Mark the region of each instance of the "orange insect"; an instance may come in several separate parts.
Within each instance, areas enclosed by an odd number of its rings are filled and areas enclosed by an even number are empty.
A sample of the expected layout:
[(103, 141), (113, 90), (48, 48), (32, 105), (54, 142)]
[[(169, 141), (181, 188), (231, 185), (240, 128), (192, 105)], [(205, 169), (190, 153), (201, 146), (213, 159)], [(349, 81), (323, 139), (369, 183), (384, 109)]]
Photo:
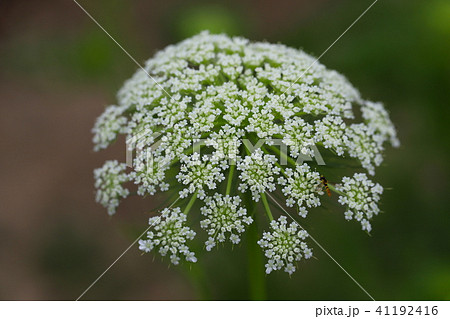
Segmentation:
[(331, 192), (328, 186), (328, 182), (326, 178), (322, 175), (321, 174), (320, 180), (323, 185), (325, 188), (328, 195), (329, 196), (331, 197)]

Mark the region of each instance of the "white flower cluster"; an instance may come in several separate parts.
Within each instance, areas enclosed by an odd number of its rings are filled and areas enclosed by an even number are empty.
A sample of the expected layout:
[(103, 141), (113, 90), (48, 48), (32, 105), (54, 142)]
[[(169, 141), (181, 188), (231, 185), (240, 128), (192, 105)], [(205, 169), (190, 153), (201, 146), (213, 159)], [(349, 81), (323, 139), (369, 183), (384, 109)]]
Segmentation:
[(376, 138), (382, 143), (389, 139), (391, 143), (394, 147), (398, 147), (400, 144), (399, 140), (398, 140), (395, 128), (392, 122), (389, 117), (388, 113), (381, 103), (376, 103), (369, 101), (365, 101), (361, 108), (362, 116), (369, 127), (375, 131), (375, 132), (380, 135)]
[(293, 118), (287, 118), (285, 121), (285, 134), (283, 138), (283, 143), (290, 147), (290, 155), (294, 158), (296, 158), (303, 154), (311, 156), (315, 154), (314, 153), (310, 146), (315, 145), (313, 134), (313, 126), (305, 121), (300, 117), (295, 117)]
[(163, 191), (168, 190), (169, 184), (165, 182), (165, 172), (170, 166), (170, 161), (168, 158), (160, 157), (154, 158), (152, 154), (147, 151), (138, 153), (134, 161), (134, 171), (130, 173), (130, 177), (138, 186), (137, 195), (143, 196), (146, 194), (154, 195), (157, 191), (156, 187), (158, 186)]
[(367, 178), (366, 174), (362, 173), (356, 173), (352, 178), (348, 177), (343, 177), (342, 184), (337, 186), (337, 190), (344, 195), (339, 196), (339, 203), (347, 207), (347, 211), (345, 213), (345, 217), (348, 221), (354, 218), (361, 223), (362, 229), (371, 232), (371, 225), (369, 221), (373, 216), (378, 214), (380, 210), (378, 206), (378, 202), (383, 191), (383, 187), (379, 184), (373, 182)]
[(342, 117), (335, 116), (331, 115), (328, 115), (320, 120), (315, 120), (315, 139), (316, 143), (322, 143), (325, 148), (329, 148), (335, 151), (337, 155), (341, 156), (344, 155), (344, 147), (348, 137), (345, 133), (346, 131), (346, 125)]
[(117, 106), (113, 105), (106, 108), (104, 112), (97, 120), (92, 131), (94, 135), (93, 139), (95, 151), (106, 148), (110, 143), (114, 141), (119, 133), (125, 133), (125, 129), (127, 122), (127, 118), (122, 114), (129, 108), (125, 106)]
[(289, 168), (285, 170), (285, 177), (280, 177), (278, 180), (279, 184), (283, 186), (282, 191), (287, 198), (286, 204), (289, 208), (297, 204), (299, 208), (299, 213), (302, 217), (306, 217), (307, 213), (306, 205), (308, 208), (320, 206), (320, 200), (318, 195), (323, 195), (319, 173), (312, 171), (307, 164), (296, 166), (295, 171)]
[(368, 170), (371, 175), (375, 175), (375, 166), (373, 165), (379, 166), (383, 160), (381, 152), (383, 150), (382, 141), (376, 138), (376, 134), (373, 129), (365, 124), (360, 123), (358, 124), (353, 124), (347, 128), (347, 137), (346, 142), (349, 154), (352, 157), (358, 158), (361, 162), (362, 166)]
[(180, 260), (180, 256), (184, 256), (185, 260), (191, 262), (196, 262), (197, 260), (194, 253), (190, 251), (186, 243), (188, 240), (192, 240), (195, 236), (197, 234), (185, 225), (187, 218), (187, 216), (181, 212), (180, 208), (175, 208), (173, 209), (166, 209), (162, 211), (161, 216), (156, 216), (149, 219), (149, 224), (152, 228), (147, 234), (147, 240), (139, 240), (139, 249), (145, 252), (149, 252), (154, 248), (159, 248), (158, 252), (163, 256), (170, 254), (170, 259), (173, 264), (177, 265)]
[(130, 180), (127, 173), (125, 173), (126, 165), (115, 160), (111, 161), (106, 161), (102, 167), (94, 170), (95, 186), (97, 190), (96, 195), (96, 201), (102, 205), (107, 209), (109, 215), (113, 215), (115, 212), (120, 200), (127, 197), (129, 194), (129, 190), (124, 188), (122, 184)]
[[(210, 236), (206, 244), (208, 250), (226, 237), (236, 244), (241, 233), (252, 220), (244, 212), (251, 207), (240, 207), (238, 195), (249, 194), (257, 203), (265, 192), (282, 191), (288, 206), (298, 206), (299, 214), (305, 218), (309, 209), (320, 206), (324, 187), (316, 164), (301, 164), (304, 155), (314, 156), (313, 148), (322, 151), (326, 160), (339, 157), (356, 159), (372, 176), (383, 159), (383, 152), (387, 141), (395, 146), (399, 145), (394, 126), (382, 104), (363, 100), (356, 89), (340, 74), (326, 68), (305, 52), (282, 45), (259, 42), (253, 43), (243, 38), (203, 33), (164, 49), (145, 63), (145, 70), (138, 70), (119, 92), (117, 106), (109, 106), (98, 119), (93, 130), (95, 150), (104, 149), (122, 133), (132, 144), (129, 150), (136, 153), (131, 173), (125, 174), (125, 165), (113, 161), (96, 171), (97, 200), (107, 207), (110, 214), (114, 213), (120, 199), (129, 195), (122, 183), (129, 180), (137, 185), (137, 194), (142, 196), (160, 191), (178, 191), (182, 198), (192, 196), (207, 201), (201, 212), (205, 217), (201, 224)], [(305, 257), (310, 255), (294, 226), (286, 226), (286, 220), (271, 223), (274, 234), (266, 233), (263, 241), (269, 260), (268, 271), (285, 267), (290, 274), (301, 252)], [(364, 229), (370, 230), (369, 219), (378, 212), (377, 204), (381, 188), (358, 175), (353, 178), (345, 178), (339, 191), (341, 203), (348, 206), (347, 217), (362, 221)], [(185, 216), (177, 213), (163, 223), (174, 220), (185, 222)], [(158, 232), (158, 241), (174, 237), (169, 233)], [(283, 141), (288, 150), (274, 144), (275, 140)], [(154, 242), (144, 241), (140, 247), (153, 247)], [(278, 254), (274, 247), (274, 240), (283, 253)], [(279, 158), (287, 159), (287, 166), (278, 162)], [(165, 243), (162, 253), (173, 248)], [(247, 142), (257, 146), (253, 151)], [(226, 195), (221, 195), (226, 186)], [(268, 208), (264, 196), (263, 204)]]
[(229, 159), (233, 161), (237, 159), (239, 152), (239, 148), (243, 142), (241, 140), (244, 135), (243, 129), (238, 129), (227, 124), (222, 127), (218, 132), (211, 132), (210, 136), (206, 140), (205, 145), (214, 147), (213, 157), (219, 159)]
[(308, 259), (313, 255), (311, 250), (304, 241), (308, 235), (305, 230), (299, 230), (298, 225), (294, 222), (289, 225), (285, 216), (281, 216), (277, 221), (273, 220), (270, 224), (272, 231), (263, 233), (263, 238), (257, 242), (264, 251), (265, 255), (268, 259), (268, 263), (265, 265), (267, 274), (271, 273), (274, 270), (279, 270), (284, 268), (285, 272), (289, 273), (290, 275), (296, 270), (295, 263), (303, 258)]
[(238, 170), (242, 171), (239, 177), (242, 182), (239, 187), (240, 192), (244, 192), (249, 188), (255, 201), (259, 201), (260, 195), (266, 191), (271, 192), (275, 190), (275, 177), (280, 173), (280, 168), (275, 165), (277, 159), (275, 155), (264, 154), (260, 149), (256, 149), (251, 155), (247, 156), (241, 161), (238, 162), (237, 167)]
[(180, 169), (180, 173), (176, 176), (178, 181), (182, 184), (188, 186), (180, 192), (180, 197), (183, 198), (190, 194), (197, 192), (200, 199), (205, 197), (204, 187), (206, 186), (211, 190), (216, 188), (217, 183), (219, 183), (225, 178), (221, 170), (227, 168), (226, 162), (221, 164), (216, 160), (205, 155), (201, 158), (199, 153), (195, 153), (190, 156), (185, 156), (181, 159), (182, 165)]
[(241, 199), (237, 196), (222, 195), (217, 193), (214, 196), (205, 198), (206, 206), (201, 207), (201, 212), (206, 218), (200, 222), (201, 227), (207, 230), (209, 237), (205, 244), (206, 244), (206, 250), (209, 251), (215, 246), (217, 242), (224, 242), (227, 236), (233, 244), (238, 244), (240, 241), (240, 234), (244, 232), (245, 228), (245, 224), (249, 225), (254, 221), (251, 217), (247, 215), (246, 209), (240, 206)]

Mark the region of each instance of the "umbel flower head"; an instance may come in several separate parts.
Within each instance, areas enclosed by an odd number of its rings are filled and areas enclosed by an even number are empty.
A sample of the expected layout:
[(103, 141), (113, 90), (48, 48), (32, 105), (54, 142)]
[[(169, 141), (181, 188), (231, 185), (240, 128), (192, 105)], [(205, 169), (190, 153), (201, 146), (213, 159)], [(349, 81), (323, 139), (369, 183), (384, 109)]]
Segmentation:
[(245, 228), (245, 225), (250, 225), (254, 220), (246, 214), (246, 209), (239, 206), (241, 201), (239, 196), (232, 197), (228, 195), (224, 196), (218, 193), (206, 199), (206, 205), (201, 208), (201, 212), (206, 218), (202, 220), (200, 224), (202, 228), (206, 229), (209, 236), (208, 240), (205, 242), (206, 246), (206, 250), (210, 251), (216, 244), (216, 242), (224, 242), (228, 234), (229, 240), (234, 244), (238, 244), (240, 241), (240, 234), (244, 232)]
[[(271, 229), (262, 234), (258, 242), (267, 257), (266, 273), (280, 269), (292, 274), (299, 260), (309, 258), (312, 254), (305, 241), (308, 235), (295, 221), (288, 221), (284, 215), (274, 220), (266, 194), (276, 193), (288, 207), (294, 207), (303, 218), (329, 200), (327, 193), (331, 190), (345, 208), (341, 211), (345, 218), (358, 220), (366, 232), (371, 230), (370, 220), (380, 211), (378, 204), (383, 188), (369, 179), (364, 171), (374, 177), (376, 167), (381, 164), (386, 144), (399, 145), (394, 126), (382, 104), (364, 100), (344, 76), (326, 68), (305, 52), (282, 45), (248, 41), (243, 38), (203, 33), (161, 50), (127, 81), (117, 95), (117, 104), (108, 107), (93, 127), (95, 150), (105, 149), (123, 133), (130, 142), (127, 149), (135, 154), (132, 167), (127, 171), (125, 165), (111, 160), (95, 171), (97, 199), (113, 215), (120, 200), (130, 195), (124, 183), (135, 184), (139, 196), (152, 195), (161, 191), (173, 192), (181, 198), (176, 207), (150, 218), (151, 229), (138, 247), (145, 252), (156, 250), (162, 255), (168, 255), (175, 265), (183, 259), (194, 263), (197, 259), (187, 244), (194, 239), (193, 220), (201, 220), (199, 230), (205, 239), (205, 248), (207, 252), (221, 243), (240, 244), (242, 232), (258, 223)], [(313, 161), (303, 161), (322, 153), (324, 160), (350, 164), (345, 169), (318, 165)], [(324, 168), (343, 179), (341, 184), (325, 183)], [(357, 172), (351, 177), (343, 175), (356, 165)]]
[(303, 257), (307, 259), (312, 256), (312, 251), (303, 240), (309, 236), (305, 230), (300, 230), (296, 223), (292, 223), (288, 224), (286, 216), (280, 216), (279, 221), (272, 220), (270, 224), (272, 231), (270, 232), (264, 232), (262, 239), (257, 242), (265, 250), (265, 255), (268, 259), (268, 263), (266, 265), (266, 273), (268, 274), (275, 270), (284, 269), (287, 273), (292, 274), (296, 269), (294, 263), (298, 261)]
[(185, 225), (187, 217), (185, 214), (181, 213), (181, 209), (178, 207), (174, 209), (165, 209), (162, 211), (160, 216), (150, 218), (149, 223), (153, 229), (147, 232), (147, 240), (139, 240), (139, 248), (145, 252), (150, 252), (153, 248), (157, 247), (159, 248), (159, 252), (163, 257), (170, 253), (170, 259), (173, 264), (177, 265), (180, 260), (180, 255), (184, 255), (185, 260), (192, 262), (196, 262), (197, 260), (194, 253), (190, 251), (186, 243), (188, 240), (192, 240), (195, 236), (195, 232)]

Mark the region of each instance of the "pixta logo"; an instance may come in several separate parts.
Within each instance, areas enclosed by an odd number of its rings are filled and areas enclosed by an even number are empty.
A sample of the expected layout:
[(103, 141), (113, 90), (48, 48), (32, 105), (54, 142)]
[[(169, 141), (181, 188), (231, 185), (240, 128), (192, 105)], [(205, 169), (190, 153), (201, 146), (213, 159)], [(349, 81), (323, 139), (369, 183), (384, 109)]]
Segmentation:
[[(255, 143), (248, 139), (240, 139), (236, 138), (235, 140), (225, 139), (215, 139), (213, 145), (210, 139), (196, 139), (191, 142), (191, 146), (185, 149), (186, 153), (192, 154), (197, 153), (208, 158), (214, 156), (219, 159), (229, 161), (229, 164), (235, 164), (237, 155), (242, 147), (246, 149), (246, 154), (251, 153), (258, 149), (262, 149), (264, 153), (268, 153), (266, 147), (271, 151), (270, 153), (278, 157), (278, 161), (280, 165), (286, 165), (290, 162), (299, 165), (306, 161), (311, 161), (315, 160), (318, 165), (326, 165), (324, 160), (317, 146), (313, 144), (308, 146), (309, 155), (301, 153), (295, 157), (289, 156), (289, 147), (280, 139), (259, 139)], [(126, 141), (126, 165), (133, 168), (135, 157), (145, 155), (146, 163), (153, 163), (153, 154), (156, 152), (162, 152), (168, 149), (163, 143), (170, 145), (170, 141), (163, 141), (163, 132), (154, 132), (150, 129), (143, 129), (138, 133), (130, 137)], [(227, 147), (219, 147), (225, 145)], [(188, 152), (189, 148), (192, 149)]]

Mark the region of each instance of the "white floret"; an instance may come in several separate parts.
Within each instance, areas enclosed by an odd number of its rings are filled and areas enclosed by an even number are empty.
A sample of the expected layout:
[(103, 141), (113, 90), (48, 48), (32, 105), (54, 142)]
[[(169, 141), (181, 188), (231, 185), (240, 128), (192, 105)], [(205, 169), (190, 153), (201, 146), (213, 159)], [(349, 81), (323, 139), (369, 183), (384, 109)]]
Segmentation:
[(258, 242), (258, 243), (264, 251), (265, 255), (268, 260), (266, 265), (266, 273), (268, 274), (275, 270), (283, 270), (291, 275), (296, 269), (295, 264), (303, 258), (308, 259), (313, 256), (311, 250), (304, 241), (308, 236), (307, 232), (303, 230), (299, 230), (298, 224), (294, 222), (289, 225), (285, 216), (281, 216), (278, 220), (273, 220), (270, 224), (271, 232), (263, 232), (263, 237)]
[(323, 195), (321, 188), (320, 176), (318, 172), (312, 171), (308, 164), (306, 164), (296, 166), (295, 171), (289, 168), (285, 170), (285, 177), (278, 178), (278, 183), (283, 186), (282, 191), (287, 198), (286, 203), (287, 207), (292, 207), (296, 203), (299, 207), (299, 213), (302, 217), (306, 217), (307, 211), (306, 207), (311, 208), (321, 206), (319, 195)]
[(378, 205), (383, 189), (380, 184), (375, 183), (368, 179), (366, 174), (362, 173), (357, 173), (352, 177), (343, 177), (342, 184), (337, 186), (337, 190), (344, 195), (339, 196), (339, 203), (347, 207), (347, 211), (345, 213), (345, 218), (348, 220), (355, 219), (361, 223), (363, 229), (370, 233), (371, 226), (369, 221), (380, 212)]
[(115, 213), (120, 200), (126, 198), (129, 194), (129, 190), (123, 187), (123, 183), (124, 183), (130, 180), (129, 175), (125, 172), (126, 168), (126, 164), (120, 163), (116, 160), (108, 161), (100, 168), (94, 170), (95, 186), (96, 190), (96, 201), (102, 205), (107, 209), (109, 215), (113, 215)]
[(240, 241), (240, 235), (245, 231), (245, 227), (251, 224), (253, 220), (247, 213), (246, 209), (240, 206), (241, 200), (238, 196), (223, 195), (216, 193), (214, 196), (205, 198), (206, 205), (201, 208), (201, 213), (205, 218), (200, 223), (201, 227), (206, 230), (206, 231), (209, 236), (208, 240), (205, 242), (206, 250), (210, 251), (215, 246), (218, 241), (223, 242), (227, 237), (234, 244), (238, 244)]
[(256, 201), (259, 201), (260, 194), (267, 191), (272, 192), (275, 190), (275, 185), (276, 179), (281, 169), (275, 165), (276, 157), (273, 155), (264, 154), (260, 149), (256, 149), (251, 155), (244, 157), (237, 165), (237, 169), (241, 171), (239, 177), (241, 181), (239, 188), (242, 191), (249, 189), (252, 194), (252, 198)]
[(165, 209), (162, 211), (160, 216), (156, 216), (149, 219), (150, 230), (147, 233), (147, 239), (139, 241), (139, 249), (145, 252), (149, 252), (154, 249), (158, 249), (158, 251), (163, 257), (170, 253), (170, 259), (173, 264), (178, 264), (183, 256), (186, 261), (191, 262), (196, 262), (197, 260), (194, 253), (189, 248), (186, 243), (195, 237), (196, 233), (187, 226), (185, 224), (187, 219), (186, 215), (181, 212), (180, 208), (175, 208), (173, 209)]

